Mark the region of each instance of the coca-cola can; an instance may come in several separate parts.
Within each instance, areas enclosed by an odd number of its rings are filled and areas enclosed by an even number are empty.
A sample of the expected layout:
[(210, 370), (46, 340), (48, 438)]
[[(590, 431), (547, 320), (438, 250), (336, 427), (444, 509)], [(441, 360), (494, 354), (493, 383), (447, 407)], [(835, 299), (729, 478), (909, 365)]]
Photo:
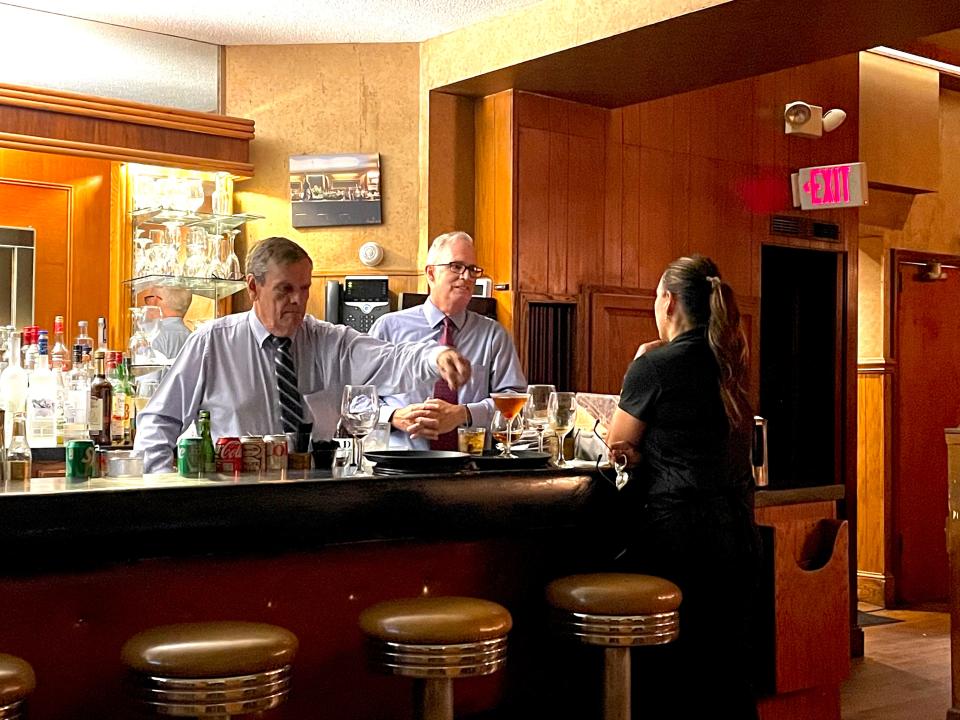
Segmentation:
[(234, 474), (243, 471), (241, 440), (237, 437), (221, 437), (216, 442), (215, 447), (216, 469), (218, 473), (225, 474)]
[(244, 436), (240, 438), (242, 459), (242, 472), (257, 472), (255, 473), (263, 472), (266, 466), (265, 442), (262, 436)]
[(286, 435), (268, 435), (264, 437), (266, 461), (266, 469), (269, 471), (282, 470), (287, 468), (288, 454), (287, 439)]

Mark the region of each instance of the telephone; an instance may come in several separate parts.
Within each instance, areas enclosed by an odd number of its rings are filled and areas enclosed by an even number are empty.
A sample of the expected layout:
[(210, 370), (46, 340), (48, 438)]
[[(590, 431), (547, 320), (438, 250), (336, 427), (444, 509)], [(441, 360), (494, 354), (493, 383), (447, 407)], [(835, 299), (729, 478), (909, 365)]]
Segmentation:
[(389, 311), (388, 276), (345, 276), (343, 284), (333, 280), (327, 281), (325, 299), (325, 315), (324, 319), (328, 322), (347, 325), (361, 332), (368, 332), (374, 321)]

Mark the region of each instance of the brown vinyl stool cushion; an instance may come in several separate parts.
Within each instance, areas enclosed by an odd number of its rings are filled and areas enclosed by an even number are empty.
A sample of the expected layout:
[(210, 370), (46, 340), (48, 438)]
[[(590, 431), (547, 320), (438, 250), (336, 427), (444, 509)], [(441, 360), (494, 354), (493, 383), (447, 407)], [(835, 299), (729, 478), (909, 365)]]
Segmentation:
[(7, 654), (0, 654), (0, 706), (6, 705), (26, 699), (35, 690), (35, 674), (30, 664), (18, 657)]
[(359, 621), (362, 631), (368, 636), (385, 641), (414, 644), (462, 644), (494, 639), (505, 636), (512, 628), (512, 620), (508, 611), (499, 604), (486, 600), (464, 597), (419, 597), (386, 601), (367, 608), (361, 613)]
[(134, 636), (124, 646), (121, 654), (124, 664), (134, 671), (171, 678), (206, 678), (238, 676), (278, 669), (291, 663), (298, 648), (297, 636), (283, 628), (265, 623), (223, 621), (219, 622), (191, 623), (153, 627)]
[(548, 601), (553, 607), (570, 612), (598, 615), (623, 616), (649, 615), (676, 611), (682, 599), (680, 590), (674, 583), (655, 576), (621, 573), (598, 573), (568, 576), (551, 582), (546, 591)]

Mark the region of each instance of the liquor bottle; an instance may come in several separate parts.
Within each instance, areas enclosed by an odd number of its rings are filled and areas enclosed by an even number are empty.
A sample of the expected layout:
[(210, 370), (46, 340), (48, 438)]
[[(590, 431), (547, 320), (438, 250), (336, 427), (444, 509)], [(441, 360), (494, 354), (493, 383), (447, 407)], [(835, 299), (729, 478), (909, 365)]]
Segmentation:
[(107, 348), (107, 325), (105, 317), (98, 317), (97, 352), (106, 352)]
[[(106, 376), (112, 387), (112, 396), (110, 434), (112, 444), (119, 445), (124, 443), (124, 415), (126, 408), (126, 393), (125, 384), (122, 377), (122, 353), (104, 349), (106, 362)], [(96, 352), (100, 352), (99, 348)]]
[(27, 374), (21, 365), (21, 333), (14, 331), (10, 333), (8, 342), (10, 363), (0, 374), (0, 402), (8, 420), (6, 427), (8, 432), (4, 439), (5, 443), (9, 444), (12, 427), (12, 419), (15, 413), (24, 411), (28, 387), (28, 381)]
[(7, 481), (12, 484), (16, 483), (15, 487), (28, 484), (32, 474), (32, 454), (26, 438), (26, 420), (24, 412), (16, 412), (13, 417), (11, 436), (11, 440), (8, 447), (5, 468)]
[(31, 373), (34, 369), (38, 352), (37, 343), (39, 327), (34, 325), (24, 327), (23, 345), (21, 349), (22, 361), (22, 366), (27, 373)]
[(73, 345), (80, 345), (86, 348), (84, 352), (85, 355), (90, 355), (93, 348), (93, 340), (88, 333), (88, 321), (82, 320), (78, 322), (78, 331), (77, 335), (74, 339)]
[(110, 446), (110, 430), (112, 410), (112, 385), (107, 379), (104, 372), (104, 358), (95, 358), (95, 374), (90, 386), (90, 411), (88, 421), (89, 436), (97, 446)]
[(56, 315), (54, 322), (54, 342), (49, 354), (50, 356), (50, 367), (55, 370), (61, 370), (66, 371), (70, 370), (71, 361), (70, 352), (64, 342), (64, 319), (62, 315)]
[(198, 413), (196, 424), (197, 431), (201, 441), (201, 454), (202, 472), (209, 475), (216, 472), (216, 461), (211, 432), (211, 420), (209, 411), (200, 409)]
[(64, 438), (65, 442), (72, 440), (86, 440), (90, 437), (88, 429), (90, 401), (90, 388), (92, 377), (88, 374), (87, 369), (82, 361), (83, 353), (83, 345), (73, 345), (73, 367), (65, 378), (64, 427)]
[(40, 330), (38, 334), (38, 352), (34, 370), (31, 374), (29, 381), (26, 406), (27, 437), (31, 447), (55, 447), (57, 443), (56, 425), (57, 405), (57, 382), (53, 372), (49, 369), (48, 340), (47, 330)]

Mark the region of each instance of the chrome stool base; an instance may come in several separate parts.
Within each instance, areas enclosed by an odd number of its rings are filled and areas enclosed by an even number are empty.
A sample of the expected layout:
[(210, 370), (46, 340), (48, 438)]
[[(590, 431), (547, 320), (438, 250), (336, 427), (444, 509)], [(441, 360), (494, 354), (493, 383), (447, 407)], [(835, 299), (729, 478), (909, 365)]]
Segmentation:
[(141, 705), (157, 715), (202, 718), (228, 717), (265, 711), (280, 705), (289, 694), (291, 666), (287, 665), (276, 670), (248, 675), (216, 678), (174, 678), (140, 675), (136, 675), (134, 681), (136, 687), (134, 694)]
[(25, 701), (17, 701), (0, 707), (0, 720), (25, 720)]

